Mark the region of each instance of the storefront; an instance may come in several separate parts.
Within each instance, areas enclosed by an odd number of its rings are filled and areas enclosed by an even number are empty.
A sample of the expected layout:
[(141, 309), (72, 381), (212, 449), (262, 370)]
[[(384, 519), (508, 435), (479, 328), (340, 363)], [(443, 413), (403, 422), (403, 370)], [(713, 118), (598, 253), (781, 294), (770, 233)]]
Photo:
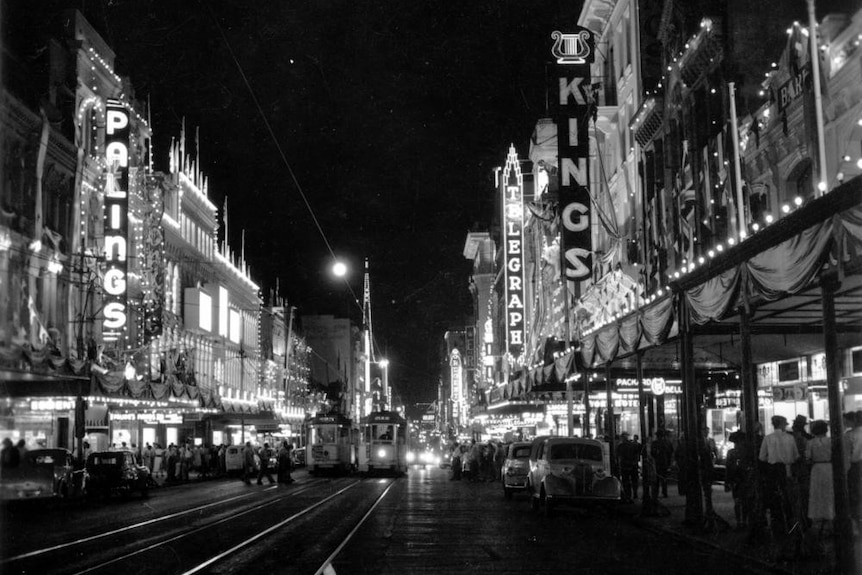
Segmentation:
[[(643, 385), (646, 400), (644, 411), (648, 433), (654, 433), (655, 429), (663, 428), (675, 435), (680, 428), (680, 419), (682, 396), (681, 380), (657, 376), (644, 378)], [(633, 436), (641, 434), (641, 427), (639, 397), (639, 383), (637, 378), (616, 378), (613, 383), (612, 399), (616, 433), (626, 432)], [(591, 414), (591, 431), (595, 437), (598, 429), (605, 433), (607, 414), (607, 391), (598, 391), (590, 394), (590, 408), (595, 414)], [(583, 405), (579, 410), (583, 413)]]

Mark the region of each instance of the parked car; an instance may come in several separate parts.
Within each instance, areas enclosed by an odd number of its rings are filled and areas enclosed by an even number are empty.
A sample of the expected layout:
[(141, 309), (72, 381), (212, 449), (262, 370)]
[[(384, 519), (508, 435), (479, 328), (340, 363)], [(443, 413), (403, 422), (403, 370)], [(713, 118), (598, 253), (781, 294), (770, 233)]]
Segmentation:
[(543, 505), (546, 513), (550, 513), (556, 504), (566, 502), (613, 502), (621, 500), (621, 485), (619, 480), (610, 474), (609, 445), (594, 439), (567, 437), (541, 437), (533, 441), (531, 448), (528, 484), (532, 507), (537, 510)]
[(292, 454), (292, 458), (294, 466), (298, 467), (306, 465), (306, 447), (301, 447), (293, 450)]
[(243, 447), (236, 445), (227, 445), (225, 452), (225, 467), (227, 473), (241, 473), (243, 469)]
[(86, 464), (87, 476), (87, 494), (92, 495), (109, 495), (113, 493), (118, 493), (126, 495), (136, 491), (146, 498), (150, 485), (148, 468), (136, 462), (134, 455), (131, 451), (104, 451), (89, 454)]
[(514, 442), (507, 447), (507, 455), (502, 467), (502, 482), (504, 494), (507, 499), (512, 499), (514, 491), (527, 490), (527, 480), (529, 469), (529, 458), (531, 447), (531, 442)]
[[(72, 466), (71, 452), (64, 449), (35, 449), (26, 452), (24, 458), (13, 467), (4, 467), (0, 473), (0, 499), (6, 500), (51, 498), (60, 495), (67, 495), (75, 484), (75, 473)], [(77, 475), (82, 478), (82, 473)]]
[(68, 450), (63, 448), (34, 449), (27, 453), (27, 458), (32, 465), (50, 467), (53, 471), (53, 491), (54, 495), (65, 498), (78, 497), (85, 493), (87, 478), (86, 469), (75, 469), (72, 453)]

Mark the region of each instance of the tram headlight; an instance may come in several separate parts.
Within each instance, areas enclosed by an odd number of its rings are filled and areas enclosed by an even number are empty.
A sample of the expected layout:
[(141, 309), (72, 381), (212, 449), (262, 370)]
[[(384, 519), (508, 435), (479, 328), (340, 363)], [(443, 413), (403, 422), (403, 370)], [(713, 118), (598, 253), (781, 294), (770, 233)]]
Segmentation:
[(386, 451), (383, 449), (379, 449), (377, 453), (378, 457), (383, 458), (387, 457), (386, 456)]

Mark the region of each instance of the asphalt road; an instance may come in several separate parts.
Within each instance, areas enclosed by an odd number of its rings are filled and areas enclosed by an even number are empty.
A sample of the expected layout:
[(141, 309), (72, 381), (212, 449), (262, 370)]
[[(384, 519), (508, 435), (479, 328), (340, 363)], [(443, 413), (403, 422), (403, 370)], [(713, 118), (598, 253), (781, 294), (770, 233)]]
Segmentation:
[(533, 511), (525, 494), (516, 494), (513, 500), (505, 500), (500, 483), (450, 481), (447, 470), (414, 469), (403, 479), (346, 477), (314, 478), (300, 470), (293, 485), (248, 486), (237, 480), (212, 480), (153, 490), (148, 498), (133, 497), (71, 503), (3, 506), (0, 516), (0, 569), (1, 573), (120, 573), (124, 575), (156, 573), (297, 573), (302, 574), (509, 573), (644, 574), (760, 572), (737, 559), (637, 527), (630, 514), (604, 508), (584, 509), (558, 506), (550, 518)]

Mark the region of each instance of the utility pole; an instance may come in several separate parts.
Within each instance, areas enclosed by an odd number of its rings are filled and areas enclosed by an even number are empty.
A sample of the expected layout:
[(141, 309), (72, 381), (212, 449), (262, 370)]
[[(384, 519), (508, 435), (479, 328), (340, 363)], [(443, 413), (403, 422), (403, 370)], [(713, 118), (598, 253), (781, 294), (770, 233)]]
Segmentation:
[(243, 403), (244, 399), (244, 362), (245, 354), (243, 345), (241, 343), (239, 353), (241, 370), (240, 368), (240, 394), (241, 432), (241, 444), (245, 445), (245, 425), (244, 420), (245, 408)]

